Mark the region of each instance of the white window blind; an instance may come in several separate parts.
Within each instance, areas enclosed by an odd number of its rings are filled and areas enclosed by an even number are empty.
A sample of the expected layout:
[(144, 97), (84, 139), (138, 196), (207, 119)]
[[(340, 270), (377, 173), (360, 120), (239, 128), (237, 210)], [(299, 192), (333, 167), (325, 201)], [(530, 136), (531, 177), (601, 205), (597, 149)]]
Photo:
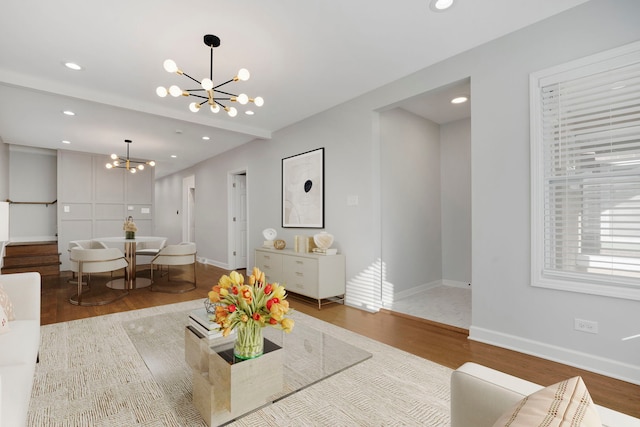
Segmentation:
[(532, 75), (532, 202), (533, 284), (592, 293), (640, 298), (640, 45), (636, 44), (556, 69)]

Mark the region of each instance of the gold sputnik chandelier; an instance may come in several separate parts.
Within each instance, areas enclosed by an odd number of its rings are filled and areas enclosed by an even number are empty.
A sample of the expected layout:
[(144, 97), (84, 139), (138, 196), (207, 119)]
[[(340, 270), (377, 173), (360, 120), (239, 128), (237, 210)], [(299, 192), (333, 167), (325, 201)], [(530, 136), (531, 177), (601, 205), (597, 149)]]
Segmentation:
[[(199, 98), (199, 100), (189, 103), (189, 109), (195, 113), (199, 111), (204, 104), (208, 104), (212, 113), (217, 113), (221, 110), (225, 110), (229, 116), (234, 117), (238, 114), (237, 108), (227, 106), (225, 101), (242, 105), (246, 105), (252, 103), (259, 107), (263, 105), (264, 101), (262, 97), (251, 98), (244, 93), (236, 94), (224, 91), (221, 88), (229, 83), (248, 80), (250, 76), (249, 70), (243, 68), (238, 71), (237, 75), (230, 79), (219, 84), (214, 84), (213, 73), (213, 68), (214, 48), (220, 46), (220, 39), (214, 35), (209, 34), (204, 36), (204, 44), (210, 48), (210, 73), (208, 78), (204, 78), (200, 81), (187, 74), (178, 67), (174, 60), (168, 59), (164, 61), (164, 68), (167, 72), (182, 75), (199, 84), (199, 88), (189, 89), (181, 89), (178, 85), (173, 85), (168, 88), (161, 86), (156, 89), (156, 94), (161, 97), (166, 97), (168, 94), (174, 97), (182, 96)], [(246, 111), (249, 114), (253, 114), (253, 112)]]
[(155, 166), (154, 160), (146, 161), (131, 160), (129, 156), (129, 148), (132, 141), (127, 139), (125, 141), (127, 149), (126, 158), (121, 157), (116, 154), (111, 154), (112, 161), (106, 164), (106, 169), (120, 168), (124, 168), (130, 172), (135, 173), (139, 170), (144, 170), (146, 164), (152, 167)]

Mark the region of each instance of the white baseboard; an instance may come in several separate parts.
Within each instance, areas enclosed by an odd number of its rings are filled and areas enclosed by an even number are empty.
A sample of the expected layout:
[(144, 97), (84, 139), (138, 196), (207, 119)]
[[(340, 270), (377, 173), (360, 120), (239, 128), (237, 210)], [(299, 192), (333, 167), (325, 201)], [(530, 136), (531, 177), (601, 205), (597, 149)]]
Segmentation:
[(394, 300), (396, 300), (409, 297), (413, 295), (418, 294), (427, 290), (443, 285), (443, 280), (436, 280), (431, 282), (421, 285), (405, 290), (394, 293)]
[(442, 285), (452, 287), (467, 289), (471, 289), (470, 283), (446, 279), (442, 279)]
[(635, 384), (640, 385), (640, 365), (632, 365), (572, 350), (527, 339), (482, 328), (472, 326), (469, 330), (469, 339), (480, 342), (520, 352), (600, 374)]
[(197, 261), (204, 264), (210, 265), (227, 270), (229, 270), (229, 265), (226, 263), (224, 263), (209, 259), (202, 257), (197, 257)]
[(447, 279), (440, 279), (442, 280), (437, 280), (402, 291), (394, 293), (394, 300), (396, 300), (409, 297), (439, 286), (446, 286), (459, 288), (470, 289), (469, 284), (465, 282), (461, 282)]

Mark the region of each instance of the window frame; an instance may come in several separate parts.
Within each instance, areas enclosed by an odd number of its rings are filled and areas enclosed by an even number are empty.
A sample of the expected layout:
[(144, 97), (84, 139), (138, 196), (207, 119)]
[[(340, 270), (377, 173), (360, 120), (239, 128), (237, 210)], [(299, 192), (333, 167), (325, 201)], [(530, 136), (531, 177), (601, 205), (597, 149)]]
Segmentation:
[(635, 42), (627, 45), (536, 72), (530, 74), (530, 134), (531, 174), (531, 286), (635, 300), (640, 300), (640, 279), (628, 278), (616, 278), (615, 280), (591, 273), (573, 273), (566, 271), (557, 272), (545, 269), (545, 195), (548, 187), (545, 181), (545, 161), (542, 108), (542, 88), (555, 83), (565, 82), (640, 62), (640, 42)]

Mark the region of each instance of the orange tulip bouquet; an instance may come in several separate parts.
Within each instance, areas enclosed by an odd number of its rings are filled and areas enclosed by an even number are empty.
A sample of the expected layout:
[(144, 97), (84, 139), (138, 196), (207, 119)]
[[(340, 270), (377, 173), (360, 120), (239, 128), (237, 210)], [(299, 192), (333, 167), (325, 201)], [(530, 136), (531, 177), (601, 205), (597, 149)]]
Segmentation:
[(234, 355), (241, 359), (252, 359), (263, 354), (264, 343), (262, 333), (262, 328), (269, 326), (281, 329), (288, 333), (294, 328), (294, 320), (284, 316), (289, 312), (289, 304), (286, 298), (285, 287), (276, 283), (268, 284), (265, 280), (265, 273), (255, 267), (245, 284), (243, 275), (235, 271), (221, 277), (219, 281), (208, 294), (209, 300), (215, 308), (215, 312), (210, 315), (212, 321), (216, 322), (223, 336), (228, 336), (234, 328), (237, 333), (234, 349)]

